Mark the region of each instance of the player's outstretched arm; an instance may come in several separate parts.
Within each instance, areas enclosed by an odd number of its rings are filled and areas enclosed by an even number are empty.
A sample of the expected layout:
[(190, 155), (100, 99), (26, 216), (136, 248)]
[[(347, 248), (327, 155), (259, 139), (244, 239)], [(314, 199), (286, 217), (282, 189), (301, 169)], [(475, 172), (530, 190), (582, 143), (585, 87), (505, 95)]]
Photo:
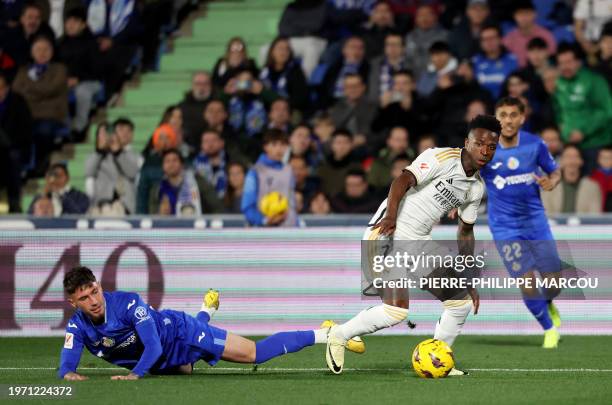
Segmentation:
[(378, 223), (373, 226), (373, 229), (379, 228), (382, 235), (391, 235), (395, 229), (398, 211), (400, 202), (406, 193), (410, 188), (415, 186), (417, 182), (414, 174), (408, 170), (404, 170), (401, 175), (392, 182), (387, 200), (387, 205), (385, 215)]

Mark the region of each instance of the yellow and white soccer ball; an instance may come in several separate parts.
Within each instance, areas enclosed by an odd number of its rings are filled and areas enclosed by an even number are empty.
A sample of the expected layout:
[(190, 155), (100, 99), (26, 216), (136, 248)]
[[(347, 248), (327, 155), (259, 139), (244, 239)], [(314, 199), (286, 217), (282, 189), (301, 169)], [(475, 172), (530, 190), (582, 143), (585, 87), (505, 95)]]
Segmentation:
[(283, 213), (288, 210), (289, 206), (289, 202), (286, 196), (276, 191), (274, 191), (267, 194), (260, 199), (259, 204), (259, 208), (263, 215), (267, 217), (272, 217), (279, 214)]
[(419, 377), (426, 378), (441, 378), (446, 377), (454, 366), (454, 356), (451, 347), (443, 341), (435, 339), (427, 339), (416, 346), (412, 355), (412, 364), (415, 372)]

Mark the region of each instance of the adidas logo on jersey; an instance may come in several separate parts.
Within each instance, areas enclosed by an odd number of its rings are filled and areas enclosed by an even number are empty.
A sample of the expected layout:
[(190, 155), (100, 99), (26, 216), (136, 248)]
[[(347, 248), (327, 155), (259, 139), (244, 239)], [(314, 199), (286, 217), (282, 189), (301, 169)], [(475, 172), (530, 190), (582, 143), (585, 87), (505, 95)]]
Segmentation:
[(453, 180), (451, 177), (450, 179), (446, 179), (446, 182), (451, 185), (453, 184)]

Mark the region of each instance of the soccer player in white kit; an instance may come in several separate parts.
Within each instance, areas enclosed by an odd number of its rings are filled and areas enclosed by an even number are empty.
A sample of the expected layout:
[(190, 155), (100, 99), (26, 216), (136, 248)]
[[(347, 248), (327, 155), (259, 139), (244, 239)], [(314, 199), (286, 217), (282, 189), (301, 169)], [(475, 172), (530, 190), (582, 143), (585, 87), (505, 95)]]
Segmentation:
[[(371, 240), (390, 237), (394, 240), (428, 241), (432, 239), (431, 232), (433, 225), (453, 208), (458, 208), (459, 226), (457, 235), (460, 255), (473, 255), (475, 242), (473, 228), (485, 186), (477, 172), (492, 159), (496, 149), (501, 127), (495, 116), (479, 115), (471, 121), (464, 148), (433, 148), (425, 151), (414, 160), (392, 184), (387, 199), (382, 203), (363, 238)], [(372, 333), (407, 320), (409, 306), (408, 289), (385, 288), (377, 290), (383, 303), (364, 310), (345, 323), (331, 327), (327, 336), (326, 358), (328, 367), (335, 375), (343, 371), (346, 342), (353, 337)], [(444, 310), (436, 326), (434, 338), (445, 341), (449, 346), (455, 341), (472, 307), (477, 314), (480, 297), (475, 289), (469, 289), (461, 299), (448, 299), (443, 301)], [(466, 373), (454, 369), (450, 374), (461, 375)], [(415, 192), (405, 195), (411, 187)]]

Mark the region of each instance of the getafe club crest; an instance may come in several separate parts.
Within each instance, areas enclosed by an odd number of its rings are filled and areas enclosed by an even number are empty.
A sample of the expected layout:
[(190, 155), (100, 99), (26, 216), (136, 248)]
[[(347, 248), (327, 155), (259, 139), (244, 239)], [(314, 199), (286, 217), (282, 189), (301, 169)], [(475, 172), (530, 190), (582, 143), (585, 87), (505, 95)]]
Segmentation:
[(520, 163), (518, 159), (514, 157), (510, 157), (507, 162), (507, 164), (508, 168), (512, 170), (516, 170), (519, 166)]
[(115, 340), (111, 338), (105, 337), (103, 337), (102, 340), (102, 345), (109, 348), (114, 346), (115, 344)]

